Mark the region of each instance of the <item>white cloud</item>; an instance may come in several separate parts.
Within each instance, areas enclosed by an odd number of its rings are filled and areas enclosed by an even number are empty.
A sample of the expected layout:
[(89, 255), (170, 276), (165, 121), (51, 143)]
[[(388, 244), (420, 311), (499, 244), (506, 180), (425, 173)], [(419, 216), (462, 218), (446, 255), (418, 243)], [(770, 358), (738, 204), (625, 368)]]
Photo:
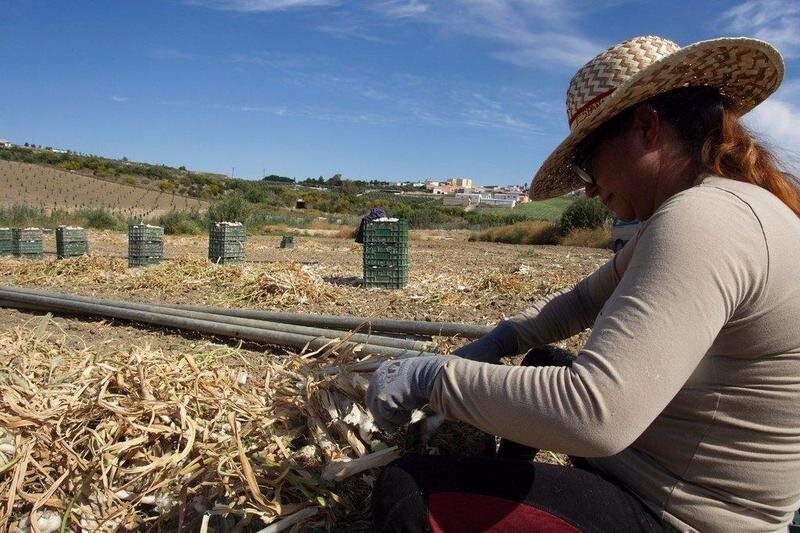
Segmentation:
[[(548, 65), (555, 65), (567, 68), (577, 68), (605, 48), (604, 44), (595, 43), (576, 32), (571, 25), (582, 11), (568, 2), (561, 0), (451, 0), (447, 2), (426, 5), (424, 9), (408, 10), (407, 17), (436, 26), (443, 34), (457, 34), (489, 40), (500, 44), (503, 49), (494, 52), (493, 56), (501, 60), (524, 67)], [(412, 4), (419, 7), (423, 4), (413, 1), (405, 4), (407, 8)]]
[(116, 95), (111, 95), (110, 99), (115, 102), (127, 102), (129, 99), (129, 97)]
[(773, 96), (758, 106), (744, 117), (745, 124), (767, 143), (787, 169), (796, 173), (800, 173), (800, 154), (797, 149), (800, 145), (800, 106), (787, 100)]
[(516, 65), (525, 67), (540, 66), (544, 63), (556, 63), (566, 66), (577, 68), (581, 66), (600, 52), (604, 47), (594, 42), (575, 35), (545, 33), (528, 35), (529, 42), (517, 49), (498, 52), (493, 55), (498, 58)]
[(372, 42), (387, 43), (391, 43), (392, 41), (372, 34), (364, 30), (361, 25), (352, 20), (342, 20), (318, 25), (314, 29), (338, 38), (350, 38), (359, 39)]
[(419, 0), (385, 0), (370, 6), (370, 9), (381, 13), (385, 16), (393, 18), (403, 18), (417, 16), (426, 13), (429, 9), (429, 5)]
[(727, 25), (727, 30), (731, 32), (740, 32), (769, 42), (776, 46), (788, 59), (800, 56), (800, 3), (795, 0), (749, 0), (730, 9), (723, 13), (722, 18)]
[(603, 4), (586, 6), (574, 0), (363, 0), (356, 2), (344, 2), (340, 0), (184, 0), (185, 4), (200, 5), (211, 8), (249, 13), (270, 12), (302, 7), (333, 6), (337, 9), (325, 10), (323, 18), (314, 26), (316, 30), (341, 38), (351, 38), (384, 43), (392, 43), (386, 36), (392, 34), (392, 25), (413, 23), (429, 25), (443, 35), (465, 36), (497, 43), (498, 49), (490, 55), (500, 60), (524, 67), (556, 66), (574, 70), (606, 47), (608, 43), (598, 43), (585, 37), (576, 30), (574, 22), (580, 16), (589, 15), (592, 10), (603, 9)]
[(185, 3), (192, 5), (200, 5), (215, 9), (243, 12), (269, 12), (301, 7), (309, 7), (339, 5), (339, 0), (186, 0)]

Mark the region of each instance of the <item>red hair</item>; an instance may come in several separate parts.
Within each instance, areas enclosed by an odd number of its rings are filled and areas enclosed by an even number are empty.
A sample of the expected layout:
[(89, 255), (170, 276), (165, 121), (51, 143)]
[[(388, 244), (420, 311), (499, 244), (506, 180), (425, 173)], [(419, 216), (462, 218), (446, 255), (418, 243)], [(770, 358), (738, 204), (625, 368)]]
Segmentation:
[(790, 183), (786, 176), (777, 167), (775, 158), (771, 152), (756, 141), (750, 133), (741, 123), (738, 116), (727, 108), (722, 113), (721, 127), (705, 140), (700, 153), (700, 166), (705, 172), (757, 185), (771, 192), (790, 208), (796, 215), (800, 216), (800, 191)]

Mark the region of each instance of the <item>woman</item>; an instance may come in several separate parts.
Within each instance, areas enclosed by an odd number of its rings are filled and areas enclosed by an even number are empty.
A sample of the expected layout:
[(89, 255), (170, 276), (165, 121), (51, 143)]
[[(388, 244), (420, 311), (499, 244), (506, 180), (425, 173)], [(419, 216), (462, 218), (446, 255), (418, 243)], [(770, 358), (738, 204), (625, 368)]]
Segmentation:
[[(613, 259), (577, 285), (555, 293), (451, 356), (414, 358), (384, 363), (373, 376), (366, 400), (378, 423), (386, 428), (407, 422), (410, 410), (428, 402), (438, 412), (519, 444), (574, 455), (576, 469), (501, 458), (406, 457), (386, 468), (375, 485), (373, 503), (376, 525), (384, 530), (651, 531), (784, 531), (800, 498), (800, 196), (776, 168), (770, 153), (753, 141), (738, 119), (776, 90), (784, 75), (781, 57), (768, 43), (744, 38), (708, 40), (683, 48), (659, 37), (640, 37), (610, 48), (582, 67), (572, 80), (566, 97), (571, 131), (534, 177), (530, 195), (535, 199), (553, 197), (585, 185), (586, 194), (600, 198), (619, 218), (644, 221), (637, 235)], [(590, 326), (593, 333), (574, 361), (558, 361), (534, 351), (520, 367), (497, 364), (501, 358), (572, 336)]]

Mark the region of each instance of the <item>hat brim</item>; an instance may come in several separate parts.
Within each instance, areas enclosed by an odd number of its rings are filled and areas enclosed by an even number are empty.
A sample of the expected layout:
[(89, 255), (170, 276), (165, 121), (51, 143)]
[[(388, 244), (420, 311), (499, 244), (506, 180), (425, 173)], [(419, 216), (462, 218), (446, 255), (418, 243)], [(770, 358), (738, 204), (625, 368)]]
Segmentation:
[(746, 38), (723, 38), (694, 43), (649, 65), (618, 87), (582, 120), (547, 158), (533, 177), (529, 195), (532, 200), (541, 200), (558, 196), (582, 188), (584, 184), (571, 168), (570, 159), (578, 144), (597, 127), (629, 107), (657, 95), (679, 87), (698, 86), (716, 86), (740, 116), (746, 113), (763, 101), (779, 87), (784, 75), (784, 66), (780, 53), (770, 44), (761, 40)]

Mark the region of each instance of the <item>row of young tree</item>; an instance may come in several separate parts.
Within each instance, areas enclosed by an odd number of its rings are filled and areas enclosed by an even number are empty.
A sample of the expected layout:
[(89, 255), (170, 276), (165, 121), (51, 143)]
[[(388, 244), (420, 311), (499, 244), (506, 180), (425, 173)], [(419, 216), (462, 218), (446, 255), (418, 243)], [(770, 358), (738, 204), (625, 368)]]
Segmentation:
[(296, 185), (308, 187), (320, 187), (350, 194), (359, 194), (371, 188), (390, 189), (401, 189), (388, 182), (380, 180), (348, 180), (338, 173), (328, 178), (308, 178), (298, 181), (293, 178), (274, 174), (267, 175), (258, 181), (230, 178), (219, 174), (189, 171), (185, 166), (174, 167), (129, 161), (126, 157), (113, 159), (71, 152), (57, 152), (26, 143), (27, 146), (0, 147), (0, 159), (49, 166), (62, 170), (89, 174), (101, 178), (115, 180), (127, 185), (138, 185), (202, 199), (215, 200), (233, 192), (258, 196), (260, 190), (271, 185)]

